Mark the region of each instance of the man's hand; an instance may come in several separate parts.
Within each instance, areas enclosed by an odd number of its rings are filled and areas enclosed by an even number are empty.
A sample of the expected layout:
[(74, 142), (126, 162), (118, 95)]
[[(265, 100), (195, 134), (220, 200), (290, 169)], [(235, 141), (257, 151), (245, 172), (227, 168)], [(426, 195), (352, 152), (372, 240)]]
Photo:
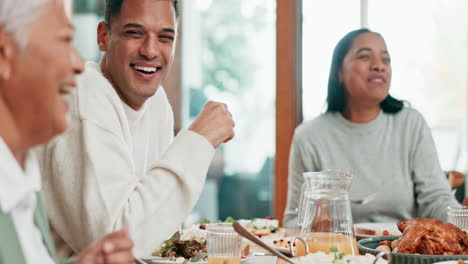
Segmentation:
[(231, 114), (228, 110), (226, 104), (210, 101), (204, 106), (203, 109), (196, 119), (191, 125), (188, 129), (199, 134), (205, 137), (212, 144), (214, 148), (218, 147), (222, 143), (224, 143), (230, 140), (234, 137), (234, 131), (233, 129), (235, 125)]
[(77, 258), (74, 262), (74, 264), (127, 264), (134, 263), (134, 258), (132, 252), (133, 245), (133, 241), (129, 237), (127, 233), (127, 228), (123, 227), (121, 230), (107, 235), (84, 250)]

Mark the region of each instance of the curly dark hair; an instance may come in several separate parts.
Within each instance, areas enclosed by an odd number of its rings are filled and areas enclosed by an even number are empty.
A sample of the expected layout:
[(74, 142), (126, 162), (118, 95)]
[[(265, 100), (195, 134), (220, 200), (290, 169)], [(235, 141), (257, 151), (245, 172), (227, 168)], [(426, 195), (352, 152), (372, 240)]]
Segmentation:
[[(109, 26), (110, 26), (111, 18), (117, 16), (120, 12), (123, 1), (124, 0), (106, 0), (105, 11), (105, 23)], [(170, 0), (174, 5), (175, 13), (177, 19), (179, 15), (178, 2), (178, 0)]]
[[(354, 40), (363, 33), (372, 33), (384, 38), (378, 33), (365, 28), (361, 28), (350, 32), (343, 37), (338, 43), (334, 49), (328, 83), (327, 108), (326, 112), (341, 112), (344, 110), (346, 101), (343, 83), (339, 82), (339, 73), (343, 65), (344, 58), (350, 49)], [(398, 112), (404, 108), (404, 102), (393, 97), (389, 94), (380, 104), (381, 108), (384, 112), (393, 114)]]

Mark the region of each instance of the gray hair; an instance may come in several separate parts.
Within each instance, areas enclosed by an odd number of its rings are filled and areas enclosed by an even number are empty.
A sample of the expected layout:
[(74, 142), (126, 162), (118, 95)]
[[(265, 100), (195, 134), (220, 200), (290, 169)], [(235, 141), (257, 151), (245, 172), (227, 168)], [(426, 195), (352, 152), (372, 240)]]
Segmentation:
[(28, 41), (28, 37), (26, 33), (25, 27), (39, 17), (41, 12), (43, 11), (43, 7), (52, 0), (0, 0), (0, 28), (3, 28), (4, 31), (10, 33), (18, 46), (22, 49), (27, 45)]

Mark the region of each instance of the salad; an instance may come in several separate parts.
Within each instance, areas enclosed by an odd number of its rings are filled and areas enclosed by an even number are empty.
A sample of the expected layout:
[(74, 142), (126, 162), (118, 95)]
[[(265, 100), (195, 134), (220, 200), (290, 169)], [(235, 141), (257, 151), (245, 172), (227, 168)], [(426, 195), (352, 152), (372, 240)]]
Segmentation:
[(202, 229), (198, 226), (194, 226), (190, 229), (186, 230), (181, 233), (179, 231), (174, 234), (171, 238), (167, 240), (161, 245), (159, 249), (155, 250), (152, 254), (153, 256), (170, 257), (177, 257), (190, 258), (195, 256), (202, 252), (207, 252), (206, 243), (206, 231)]
[[(178, 258), (182, 257), (186, 259), (189, 259), (203, 252), (207, 252), (206, 239), (207, 239), (206, 224), (210, 224), (210, 221), (206, 219), (200, 224), (194, 225), (190, 228), (175, 233), (171, 238), (167, 240), (157, 249), (152, 254), (152, 256)], [(242, 219), (237, 221), (244, 225), (252, 232), (260, 236), (262, 234), (273, 233), (279, 230), (278, 225), (278, 220), (274, 220), (267, 218), (264, 219), (257, 218), (250, 220), (246, 220)], [(250, 246), (246, 245), (242, 251), (242, 257), (244, 258), (250, 254)], [(227, 217), (224, 222), (231, 223), (235, 221), (232, 217)]]

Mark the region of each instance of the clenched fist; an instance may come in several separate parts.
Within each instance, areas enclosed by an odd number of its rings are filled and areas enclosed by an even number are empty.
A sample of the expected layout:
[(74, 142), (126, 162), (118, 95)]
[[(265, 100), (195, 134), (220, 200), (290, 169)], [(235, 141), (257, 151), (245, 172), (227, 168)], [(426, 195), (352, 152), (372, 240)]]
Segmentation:
[(218, 147), (220, 144), (228, 141), (234, 137), (234, 129), (235, 124), (232, 118), (231, 114), (228, 110), (226, 105), (222, 103), (211, 101), (209, 101), (204, 107), (201, 112), (196, 119), (191, 125), (188, 129), (199, 134), (205, 137), (212, 144), (214, 148)]

